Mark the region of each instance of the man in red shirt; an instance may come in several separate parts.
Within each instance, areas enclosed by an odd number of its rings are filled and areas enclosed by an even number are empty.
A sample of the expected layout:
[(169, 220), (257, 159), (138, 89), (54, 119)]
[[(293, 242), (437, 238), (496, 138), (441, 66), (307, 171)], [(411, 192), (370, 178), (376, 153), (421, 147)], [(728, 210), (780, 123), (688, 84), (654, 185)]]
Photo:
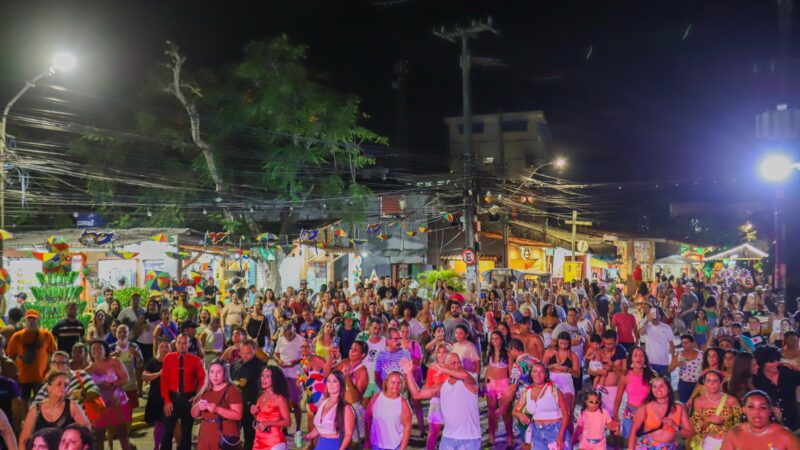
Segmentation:
[(639, 339), (639, 333), (636, 324), (636, 319), (634, 315), (629, 312), (629, 303), (623, 300), (621, 304), (621, 311), (613, 315), (611, 323), (612, 327), (616, 330), (618, 338), (618, 343), (624, 347), (629, 353)]
[(190, 450), (192, 442), (191, 433), (194, 421), (190, 412), (192, 399), (203, 385), (205, 378), (205, 371), (202, 360), (197, 356), (189, 352), (189, 336), (180, 333), (175, 342), (177, 351), (167, 354), (164, 358), (162, 367), (160, 388), (162, 397), (164, 401), (164, 430), (161, 438), (160, 449), (171, 449), (174, 431), (179, 419), (181, 423), (181, 440), (178, 450)]

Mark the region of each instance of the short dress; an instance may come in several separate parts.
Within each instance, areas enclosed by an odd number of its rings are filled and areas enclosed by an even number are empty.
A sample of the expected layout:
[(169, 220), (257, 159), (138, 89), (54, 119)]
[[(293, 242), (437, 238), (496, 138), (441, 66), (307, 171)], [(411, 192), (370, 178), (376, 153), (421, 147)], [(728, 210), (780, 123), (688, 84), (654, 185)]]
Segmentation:
[[(107, 407), (103, 414), (94, 420), (92, 424), (94, 428), (105, 428), (117, 426), (126, 423), (130, 423), (132, 418), (132, 413), (127, 396), (124, 390), (118, 387), (101, 389), (101, 396)], [(112, 370), (105, 373), (98, 373), (96, 372), (91, 374), (93, 381), (99, 386), (103, 383), (114, 383), (118, 378), (115, 372)]]
[[(219, 423), (220, 417), (218, 414), (207, 411), (203, 411), (200, 417), (202, 421), (199, 426), (198, 435), (197, 450), (219, 450), (220, 430)], [(242, 405), (243, 401), (242, 396), (238, 388), (229, 385), (219, 391), (215, 391), (211, 388), (203, 394), (201, 398), (220, 407), (227, 408), (234, 404)], [(222, 419), (222, 432), (227, 436), (239, 435), (240, 433), (238, 422), (234, 420)]]
[[(160, 383), (161, 379), (160, 376), (150, 382), (149, 394), (147, 398), (145, 409), (145, 422), (151, 424), (164, 421), (163, 409), (164, 405), (164, 401), (161, 395), (160, 388)], [(144, 370), (150, 373), (160, 372), (163, 365), (161, 361), (155, 358), (153, 358), (145, 364)]]
[[(253, 450), (270, 450), (279, 445), (284, 444), (285, 449), (286, 439), (281, 428), (277, 427), (270, 427), (270, 431), (263, 431), (256, 429), (253, 447)], [(263, 394), (259, 399), (257, 403), (259, 407), (259, 411), (255, 418), (256, 421), (263, 422), (275, 421), (280, 419), (280, 410), (277, 404), (273, 403), (269, 403), (264, 400)], [(253, 426), (253, 424), (246, 424), (243, 426)]]
[(309, 360), (305, 358), (301, 361), (300, 368), (298, 375), (298, 380), (302, 385), (304, 391), (307, 410), (312, 414), (316, 414), (319, 405), (323, 398), (325, 390), (325, 381), (322, 371), (318, 371), (313, 369)]

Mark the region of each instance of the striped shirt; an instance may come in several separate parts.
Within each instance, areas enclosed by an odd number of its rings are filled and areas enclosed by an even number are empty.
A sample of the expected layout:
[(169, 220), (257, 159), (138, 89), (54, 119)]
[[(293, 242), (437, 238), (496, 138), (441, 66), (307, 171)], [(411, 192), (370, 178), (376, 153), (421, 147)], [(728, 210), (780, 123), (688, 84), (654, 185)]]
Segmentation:
[(377, 383), (381, 383), (391, 372), (398, 372), (402, 375), (402, 369), (400, 365), (400, 361), (405, 358), (411, 360), (411, 356), (408, 350), (402, 348), (392, 352), (385, 350), (379, 353), (375, 364), (375, 379)]
[[(67, 392), (67, 397), (72, 398), (72, 392), (81, 392), (83, 393), (78, 397), (83, 398), (86, 392), (93, 392), (99, 396), (101, 392), (98, 386), (94, 382), (89, 374), (83, 370), (78, 371), (69, 371), (69, 376)], [(43, 383), (34, 399), (32, 404), (38, 404), (48, 397), (48, 393), (46, 388), (47, 384)], [(84, 387), (83, 389), (80, 382), (74, 373), (78, 372), (83, 382)]]

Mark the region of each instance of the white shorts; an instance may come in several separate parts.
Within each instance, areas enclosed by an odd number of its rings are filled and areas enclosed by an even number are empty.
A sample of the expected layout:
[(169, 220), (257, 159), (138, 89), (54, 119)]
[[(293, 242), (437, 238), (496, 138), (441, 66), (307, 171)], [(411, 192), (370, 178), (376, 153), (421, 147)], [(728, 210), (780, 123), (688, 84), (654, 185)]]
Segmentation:
[(575, 394), (575, 391), (572, 377), (570, 373), (562, 372), (551, 372), (550, 379), (559, 387), (563, 394)]
[(614, 417), (614, 405), (618, 390), (618, 386), (605, 386), (600, 389), (605, 389), (606, 392), (602, 393), (602, 406), (610, 416)]
[(444, 423), (444, 420), (441, 408), (440, 399), (439, 397), (434, 397), (430, 399), (428, 414), (428, 422), (431, 424), (435, 424), (440, 425)]

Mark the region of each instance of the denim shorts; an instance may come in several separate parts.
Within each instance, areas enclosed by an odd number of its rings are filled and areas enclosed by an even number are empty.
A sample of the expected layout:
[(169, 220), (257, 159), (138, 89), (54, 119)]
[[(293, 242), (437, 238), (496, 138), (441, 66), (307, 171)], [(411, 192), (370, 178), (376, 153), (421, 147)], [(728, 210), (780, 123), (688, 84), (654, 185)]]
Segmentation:
[[(526, 433), (526, 438), (525, 442), (531, 443), (531, 450), (549, 450), (549, 446), (557, 441), (562, 423), (561, 421), (549, 424), (540, 424), (532, 423), (530, 424)], [(570, 441), (567, 429), (564, 436), (563, 444)], [(566, 445), (562, 445), (562, 448), (566, 448)]]
[(440, 441), (439, 450), (481, 450), (482, 440), (480, 439), (457, 439), (445, 437), (443, 436)]

